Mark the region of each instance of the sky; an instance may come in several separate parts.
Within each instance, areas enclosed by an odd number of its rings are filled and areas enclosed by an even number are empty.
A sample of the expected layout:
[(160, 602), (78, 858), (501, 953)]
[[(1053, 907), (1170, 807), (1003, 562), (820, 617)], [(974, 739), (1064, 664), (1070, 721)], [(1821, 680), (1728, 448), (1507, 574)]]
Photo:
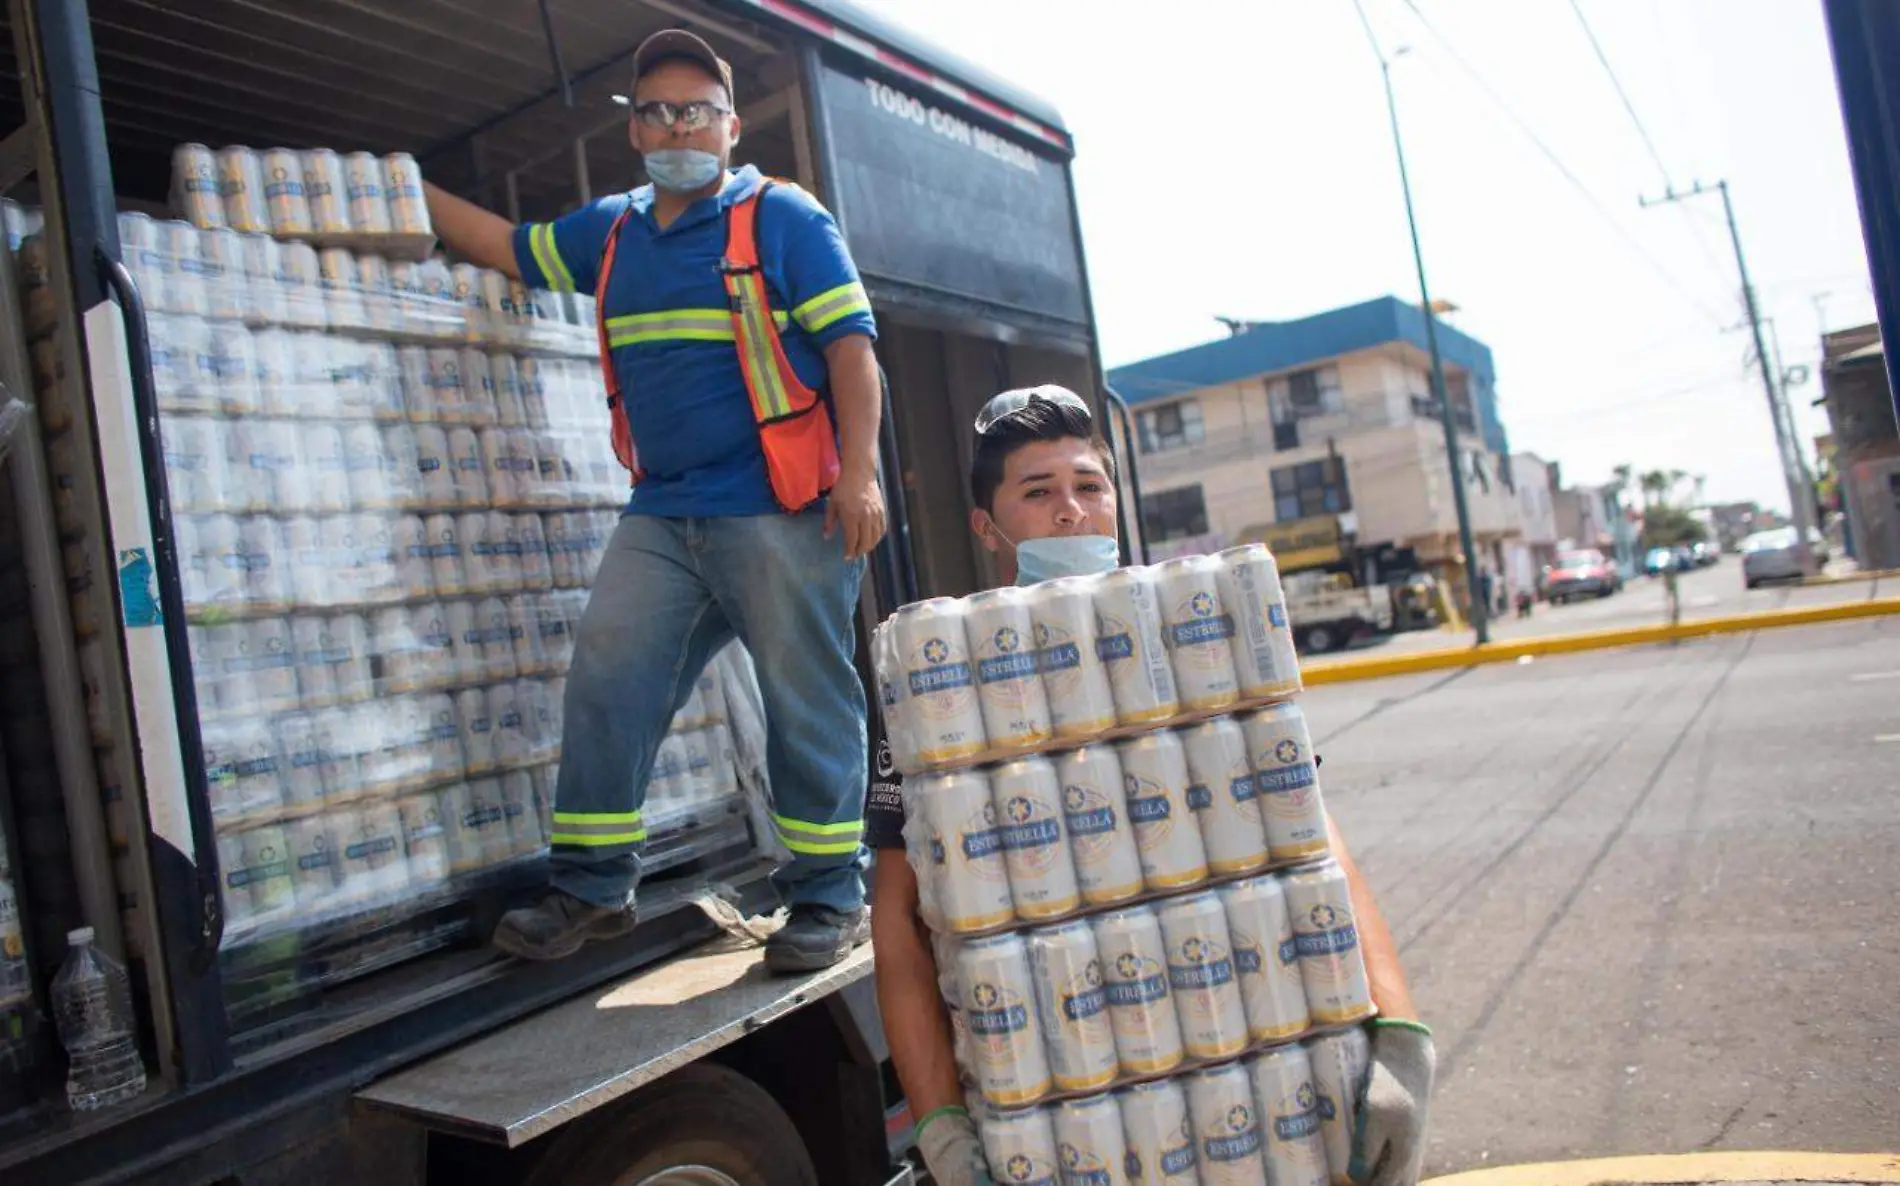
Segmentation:
[[(1719, 196), (1643, 210), (1637, 196), (1727, 179), (1762, 316), (1774, 318), (1785, 364), (1811, 367), (1808, 384), (1790, 389), (1806, 451), (1827, 427), (1818, 399), (1819, 332), (1875, 320), (1830, 54), (1818, 0), (1466, 0), (1363, 0), (1391, 64), (1432, 296), (1458, 304), (1449, 320), (1493, 349), (1502, 416), (1513, 446), (1561, 463), (1565, 483), (1606, 481), (1617, 463), (1703, 475), (1708, 501), (1752, 500), (1785, 510), (1788, 502), (1759, 375), (1747, 366), (1751, 345)], [(1104, 360), (1113, 367), (1223, 336), (1215, 316), (1285, 320), (1389, 293), (1418, 300), (1378, 62), (1349, 0), (864, 0), (875, 9), (1056, 105), (1075, 139), (1078, 201)], [(1655, 160), (1591, 46), (1580, 9), (1661, 160)]]

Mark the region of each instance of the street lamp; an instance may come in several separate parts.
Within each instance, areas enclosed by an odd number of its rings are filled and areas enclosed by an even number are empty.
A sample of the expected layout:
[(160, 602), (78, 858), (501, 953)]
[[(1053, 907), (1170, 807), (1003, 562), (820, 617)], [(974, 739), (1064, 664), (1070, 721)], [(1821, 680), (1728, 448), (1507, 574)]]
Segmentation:
[[(1489, 606), (1483, 592), (1478, 556), (1474, 545), (1468, 504), (1459, 452), (1457, 427), (1446, 387), (1436, 331), (1437, 314), (1440, 307), (1430, 296), (1417, 226), (1388, 59), (1382, 51), (1367, 18), (1361, 0), (1354, 0), (1354, 5), (1381, 70), (1420, 293), (1420, 307), (1424, 317), (1434, 396), (1437, 402), (1446, 446), (1470, 603), (1477, 644), (1482, 645), (1489, 641)], [(1395, 58), (1409, 52), (1409, 47), (1401, 46), (1392, 53)]]

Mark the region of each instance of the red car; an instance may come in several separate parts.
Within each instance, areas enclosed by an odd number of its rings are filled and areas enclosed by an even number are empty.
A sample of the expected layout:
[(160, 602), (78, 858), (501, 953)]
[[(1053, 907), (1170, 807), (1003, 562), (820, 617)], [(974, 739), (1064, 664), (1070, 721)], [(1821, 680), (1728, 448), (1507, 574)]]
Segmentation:
[(1556, 564), (1546, 572), (1544, 590), (1546, 598), (1552, 603), (1561, 604), (1582, 596), (1606, 597), (1622, 588), (1622, 578), (1616, 567), (1594, 548), (1559, 553)]

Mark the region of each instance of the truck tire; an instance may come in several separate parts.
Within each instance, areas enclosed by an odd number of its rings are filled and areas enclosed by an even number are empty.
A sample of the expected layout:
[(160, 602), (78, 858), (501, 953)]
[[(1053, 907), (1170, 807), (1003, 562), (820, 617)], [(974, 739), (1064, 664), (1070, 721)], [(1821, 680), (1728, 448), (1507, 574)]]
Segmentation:
[(1303, 633), (1303, 649), (1314, 654), (1326, 653), (1336, 649), (1340, 644), (1340, 639), (1332, 626), (1324, 624), (1308, 627)]
[(739, 1073), (713, 1063), (697, 1063), (674, 1072), (618, 1106), (606, 1108), (560, 1136), (528, 1177), (528, 1186), (725, 1186), (819, 1186), (811, 1159), (789, 1117), (763, 1089)]

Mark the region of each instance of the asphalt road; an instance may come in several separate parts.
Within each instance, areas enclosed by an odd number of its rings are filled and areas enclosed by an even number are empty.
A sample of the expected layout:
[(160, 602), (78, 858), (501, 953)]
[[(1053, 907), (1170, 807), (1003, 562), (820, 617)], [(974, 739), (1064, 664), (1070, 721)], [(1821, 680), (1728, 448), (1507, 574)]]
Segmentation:
[[(1900, 594), (1900, 579), (1864, 580), (1804, 586), (1787, 584), (1767, 585), (1748, 591), (1743, 584), (1740, 558), (1730, 556), (1714, 566), (1684, 574), (1678, 579), (1684, 620), (1764, 609), (1818, 605)], [(1508, 616), (1492, 623), (1492, 639), (1502, 640), (1661, 623), (1668, 619), (1662, 578), (1637, 577), (1611, 597), (1587, 599), (1560, 606), (1538, 602), (1530, 619)], [(1473, 644), (1476, 636), (1469, 631), (1425, 630), (1404, 633), (1370, 641), (1353, 648), (1348, 655), (1403, 653), (1407, 651)]]
[[(1770, 1148), (1877, 1153), (1900, 1142), (1900, 617), (1887, 617), (1314, 688), (1303, 699), (1324, 764), (1324, 792), (1387, 914), (1440, 1054), (1427, 1171), (1619, 1154)], [(1740, 584), (1727, 564), (1701, 577)]]

